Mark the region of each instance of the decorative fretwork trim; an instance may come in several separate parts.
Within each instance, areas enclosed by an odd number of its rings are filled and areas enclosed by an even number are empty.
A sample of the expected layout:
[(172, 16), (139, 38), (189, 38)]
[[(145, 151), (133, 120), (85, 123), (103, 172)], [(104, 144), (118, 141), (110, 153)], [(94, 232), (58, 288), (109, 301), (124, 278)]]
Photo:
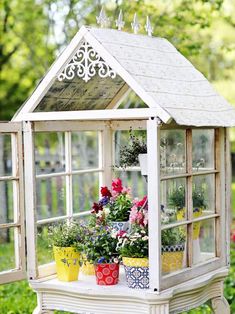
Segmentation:
[(86, 82), (90, 80), (90, 79), (97, 74), (102, 78), (109, 77), (114, 78), (116, 77), (116, 73), (99, 55), (88, 42), (85, 41), (80, 48), (75, 54), (70, 62), (58, 76), (58, 81), (63, 81), (64, 79), (71, 80), (75, 77), (75, 75), (81, 78)]

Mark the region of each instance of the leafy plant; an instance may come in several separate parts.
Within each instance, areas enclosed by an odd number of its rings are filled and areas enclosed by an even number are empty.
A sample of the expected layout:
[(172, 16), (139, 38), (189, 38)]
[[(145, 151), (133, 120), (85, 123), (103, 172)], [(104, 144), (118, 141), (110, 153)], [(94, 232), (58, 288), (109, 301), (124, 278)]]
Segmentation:
[[(169, 204), (178, 210), (183, 209), (181, 208), (185, 207), (185, 187), (181, 185), (179, 186), (173, 190), (169, 196)], [(193, 207), (196, 208), (205, 208), (207, 207), (207, 203), (205, 197), (205, 192), (203, 188), (199, 189), (200, 188), (193, 187), (192, 195), (193, 201)]]
[(173, 228), (162, 230), (161, 235), (161, 240), (162, 246), (169, 246), (174, 245), (181, 244), (185, 243), (186, 237), (184, 230), (183, 231), (181, 227), (177, 227)]
[(50, 227), (48, 232), (50, 244), (55, 246), (62, 247), (75, 247), (78, 251), (82, 251), (83, 250), (84, 238), (84, 229), (83, 225), (74, 222), (70, 222), (70, 223), (65, 222), (65, 223), (55, 225)]
[(139, 154), (145, 154), (147, 153), (147, 149), (146, 138), (144, 137), (138, 137), (134, 135), (133, 136), (132, 129), (130, 129), (129, 134), (129, 140), (128, 145), (121, 146), (120, 151), (120, 167), (125, 168), (138, 165), (140, 163), (139, 162), (138, 158)]
[(129, 219), (130, 210), (132, 205), (132, 203), (129, 197), (129, 195), (125, 194), (120, 194), (113, 200), (109, 203), (109, 210), (110, 210), (107, 218), (109, 222), (110, 221), (115, 221), (119, 222), (124, 221), (128, 221)]
[(95, 264), (100, 263), (107, 263), (118, 262), (117, 244), (117, 240), (116, 233), (110, 227), (99, 225), (92, 227), (88, 226), (88, 231), (85, 236), (84, 253), (88, 262)]

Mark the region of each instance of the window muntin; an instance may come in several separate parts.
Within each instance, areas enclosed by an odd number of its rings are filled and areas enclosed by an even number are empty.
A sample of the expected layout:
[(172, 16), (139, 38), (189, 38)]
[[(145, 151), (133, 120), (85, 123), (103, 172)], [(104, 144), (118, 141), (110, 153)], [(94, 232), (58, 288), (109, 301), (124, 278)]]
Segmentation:
[[(182, 265), (181, 272), (186, 266), (190, 268), (200, 263), (204, 263), (211, 259), (216, 258), (217, 247), (221, 244), (215, 242), (216, 226), (220, 219), (216, 205), (219, 198), (220, 192), (216, 183), (219, 179), (220, 171), (216, 167), (219, 163), (219, 157), (215, 153), (218, 142), (219, 132), (211, 129), (188, 129), (183, 131), (186, 135), (186, 160), (185, 158), (186, 171), (181, 173), (174, 172), (166, 176), (164, 171), (161, 171), (161, 186), (160, 190), (161, 200), (161, 211), (166, 208), (173, 212), (169, 221), (162, 223), (162, 230), (169, 230), (175, 226), (187, 230), (187, 237), (186, 246), (190, 250), (184, 252), (184, 261)], [(179, 187), (181, 193), (185, 189), (185, 199), (185, 207), (180, 206), (178, 211), (176, 207), (176, 216), (170, 205), (170, 192), (173, 186)], [(161, 131), (161, 140), (166, 137), (166, 130)], [(179, 271), (173, 270), (167, 274), (163, 272), (163, 276), (176, 273)], [(199, 159), (204, 160), (203, 164), (194, 166)], [(177, 196), (183, 204), (183, 196), (178, 193)], [(160, 157), (162, 161), (162, 148), (160, 148)], [(164, 164), (168, 164), (166, 160)]]

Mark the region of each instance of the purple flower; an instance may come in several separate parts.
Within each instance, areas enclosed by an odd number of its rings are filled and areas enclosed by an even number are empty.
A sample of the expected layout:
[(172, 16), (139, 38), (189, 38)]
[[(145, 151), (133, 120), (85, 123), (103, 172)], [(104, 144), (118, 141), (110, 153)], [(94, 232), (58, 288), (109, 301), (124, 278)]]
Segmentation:
[(107, 196), (106, 196), (102, 197), (102, 198), (99, 202), (100, 205), (104, 206), (108, 204), (109, 202), (109, 197)]

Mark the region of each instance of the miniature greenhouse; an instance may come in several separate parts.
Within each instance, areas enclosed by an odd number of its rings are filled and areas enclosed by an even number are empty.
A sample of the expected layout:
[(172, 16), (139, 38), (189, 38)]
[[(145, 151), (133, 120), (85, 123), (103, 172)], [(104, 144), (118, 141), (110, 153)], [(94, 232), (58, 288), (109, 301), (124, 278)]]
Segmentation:
[[(34, 313), (48, 313), (54, 310), (63, 310), (78, 313), (106, 314), (143, 313), (177, 313), (199, 306), (210, 299), (215, 313), (229, 313), (229, 307), (223, 295), (223, 281), (228, 274), (229, 262), (230, 163), (228, 128), (235, 125), (235, 110), (213, 88), (203, 75), (165, 39), (104, 28), (92, 28), (83, 26), (52, 66), (11, 122), (0, 124), (1, 137), (7, 138), (12, 165), (8, 173), (0, 172), (1, 184), (10, 186), (13, 192), (12, 209), (12, 218), (0, 224), (0, 232), (7, 230), (14, 233), (15, 263), (0, 273), (0, 282), (8, 282), (25, 278), (26, 271), (30, 285), (38, 294), (38, 305)], [(96, 285), (94, 276), (79, 274), (79, 279), (71, 282), (58, 281), (51, 253), (42, 253), (43, 244), (49, 228), (54, 224), (72, 219), (77, 222), (88, 220), (92, 203), (98, 199), (101, 187), (111, 187), (114, 178), (121, 178), (124, 185), (131, 188), (133, 197), (143, 198), (147, 194), (148, 208), (148, 259), (149, 283), (145, 289), (132, 289), (126, 283), (122, 264), (118, 284), (111, 286)], [(138, 162), (122, 167), (121, 161), (130, 142), (129, 134), (134, 134), (135, 139), (141, 139), (146, 144), (147, 172), (143, 176)], [(27, 256), (23, 248), (26, 234)]]

